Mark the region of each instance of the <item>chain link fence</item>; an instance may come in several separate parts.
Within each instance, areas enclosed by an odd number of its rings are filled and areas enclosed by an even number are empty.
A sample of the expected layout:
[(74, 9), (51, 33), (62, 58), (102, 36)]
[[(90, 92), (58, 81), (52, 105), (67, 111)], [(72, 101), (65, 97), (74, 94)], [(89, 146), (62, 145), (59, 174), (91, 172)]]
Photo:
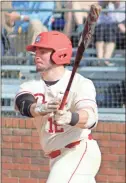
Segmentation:
[[(124, 114), (124, 110), (126, 103), (125, 75), (125, 50), (126, 46), (125, 41), (125, 33), (120, 32), (117, 25), (114, 24), (114, 28), (112, 24), (109, 28), (104, 27), (106, 31), (105, 35), (102, 35), (104, 31), (102, 26), (101, 29), (97, 26), (91, 43), (86, 51), (83, 56), (78, 72), (87, 78), (92, 79), (95, 85), (97, 94), (96, 98), (97, 102), (99, 108), (99, 112), (113, 114)], [(2, 116), (16, 116), (21, 117), (18, 113), (14, 111), (14, 96), (19, 84), (27, 79), (36, 78), (36, 73), (34, 65), (34, 55), (24, 52), (16, 52), (16, 47), (17, 43), (19, 47), (22, 47), (22, 44), (27, 43), (28, 35), (21, 37), (13, 32), (8, 32), (2, 39), (6, 45), (4, 48), (5, 50), (1, 60), (2, 65), (1, 69), (2, 85), (2, 94), (1, 101), (2, 111), (1, 109)], [(80, 12), (89, 12), (85, 10), (80, 10), (66, 9), (64, 3), (60, 9), (52, 10), (53, 14), (50, 19), (51, 23), (51, 29), (67, 33), (70, 38), (72, 42), (73, 48), (73, 52), (71, 61), (71, 65), (67, 67), (71, 70), (73, 65), (77, 49), (78, 42), (80, 37), (80, 33), (83, 27), (82, 25), (78, 26), (77, 22), (75, 20), (75, 12), (78, 16)], [(107, 67), (104, 63), (106, 60), (105, 58), (99, 58), (98, 54), (97, 43), (97, 38), (100, 36), (105, 38), (112, 36), (113, 41), (113, 31), (115, 37), (114, 44), (114, 48), (111, 56), (107, 60), (115, 65), (112, 67)], [(126, 11), (110, 11), (102, 10), (102, 12), (107, 13), (117, 13), (121, 17)], [(66, 32), (66, 27), (69, 21), (71, 21), (71, 27)], [(66, 17), (69, 18), (68, 13), (72, 15), (72, 19), (66, 19)], [(47, 9), (37, 10), (38, 11), (51, 11)], [(8, 9), (3, 9), (2, 12), (8, 11)], [(28, 9), (23, 12), (34, 10)], [(17, 10), (20, 12), (23, 10), (19, 9)], [(83, 17), (83, 24), (85, 20)], [(18, 43), (16, 38), (18, 36)], [(100, 109), (105, 109), (101, 111)], [(115, 109), (115, 113), (113, 109)]]

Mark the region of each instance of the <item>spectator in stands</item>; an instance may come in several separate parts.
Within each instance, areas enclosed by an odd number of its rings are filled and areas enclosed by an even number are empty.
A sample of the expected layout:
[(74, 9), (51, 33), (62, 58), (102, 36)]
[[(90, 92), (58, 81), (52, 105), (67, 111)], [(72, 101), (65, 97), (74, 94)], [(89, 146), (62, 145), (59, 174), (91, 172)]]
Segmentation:
[[(115, 20), (117, 23), (117, 41), (116, 39), (117, 44), (118, 45), (116, 45), (118, 49), (125, 49), (126, 47), (126, 36), (125, 38), (126, 32), (126, 19), (125, 10), (126, 12), (125, 2), (123, 2), (115, 0), (113, 3), (114, 3), (115, 10), (117, 10), (117, 11), (115, 14), (115, 19), (117, 20)], [(123, 11), (122, 13), (118, 12), (119, 11)]]
[[(109, 62), (110, 57), (111, 58), (116, 45), (116, 39), (117, 25), (114, 13), (109, 11), (113, 10), (115, 10), (115, 8), (113, 2), (107, 1), (101, 1), (99, 2), (103, 9), (108, 11), (109, 12), (102, 12), (99, 17), (97, 25), (95, 31), (96, 49), (97, 53), (97, 57), (100, 59), (106, 59), (104, 63), (107, 66), (114, 66), (114, 63)], [(102, 65), (102, 63), (100, 62), (97, 64)]]
[[(34, 42), (36, 37), (39, 33), (43, 31), (47, 31), (51, 29), (51, 19), (53, 15), (52, 11), (39, 11), (39, 9), (47, 9), (53, 10), (54, 8), (55, 3), (54, 2), (40, 1), (12, 1), (12, 5), (13, 11), (11, 12), (7, 12), (5, 15), (6, 23), (9, 27), (13, 27), (13, 33), (17, 36), (14, 38), (15, 42), (14, 45), (16, 49), (17, 53), (24, 52), (25, 52), (25, 46)], [(18, 11), (18, 9), (22, 9), (22, 11)], [(27, 9), (27, 11), (24, 10)], [(29, 12), (28, 10), (29, 8)]]
[(6, 54), (7, 55), (9, 51), (10, 47), (10, 43), (8, 38), (6, 29), (4, 28), (2, 28), (1, 31), (1, 40), (0, 40), (1, 42), (0, 46), (1, 44), (1, 55), (4, 56)]
[[(10, 46), (9, 41), (7, 34), (13, 31), (13, 28), (12, 27), (8, 27), (6, 23), (5, 22), (5, 11), (2, 11), (1, 13), (1, 27), (2, 25), (1, 32), (1, 48), (2, 48), (1, 50), (2, 56), (9, 54), (9, 50)], [(12, 8), (11, 3), (11, 1), (5, 1), (3, 0), (1, 3), (1, 8), (2, 10), (5, 9), (10, 9)]]
[[(65, 8), (75, 10), (80, 10), (80, 12), (76, 12), (76, 11), (72, 13), (72, 12), (65, 13), (65, 17), (66, 23), (64, 29), (64, 31), (70, 38), (72, 30), (72, 26), (73, 22), (72, 21), (72, 17), (73, 17), (76, 25), (77, 29), (76, 29), (78, 33), (81, 33), (83, 29), (83, 25), (88, 15), (88, 11), (89, 11), (92, 4), (96, 4), (99, 2), (97, 1), (67, 1), (65, 5)], [(84, 10), (87, 12), (82, 11)], [(72, 15), (73, 13), (73, 16)]]

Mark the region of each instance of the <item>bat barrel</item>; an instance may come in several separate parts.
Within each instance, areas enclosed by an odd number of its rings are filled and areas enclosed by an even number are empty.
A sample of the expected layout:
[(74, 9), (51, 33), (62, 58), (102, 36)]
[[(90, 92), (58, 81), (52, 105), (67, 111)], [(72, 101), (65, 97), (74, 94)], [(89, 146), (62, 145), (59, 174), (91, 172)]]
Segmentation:
[(98, 19), (99, 15), (101, 11), (101, 6), (97, 5), (98, 4), (93, 4), (91, 7), (88, 17), (85, 24), (84, 29), (81, 35), (81, 37), (79, 41), (78, 48), (75, 59), (75, 61), (71, 75), (71, 76), (68, 83), (67, 87), (62, 100), (59, 110), (62, 110), (64, 107), (66, 103), (67, 98), (70, 90), (71, 85), (78, 67), (83, 55), (83, 53), (88, 46), (91, 40), (92, 36), (94, 32), (95, 26)]

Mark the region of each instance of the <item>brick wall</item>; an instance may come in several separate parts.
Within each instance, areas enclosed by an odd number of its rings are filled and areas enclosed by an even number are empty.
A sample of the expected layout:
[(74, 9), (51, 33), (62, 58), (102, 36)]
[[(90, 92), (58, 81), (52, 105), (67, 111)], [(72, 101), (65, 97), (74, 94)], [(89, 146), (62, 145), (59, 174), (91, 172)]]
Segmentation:
[[(38, 135), (32, 122), (30, 119), (26, 120), (17, 118), (2, 118), (2, 177), (2, 183), (45, 183), (47, 178), (49, 169), (48, 164), (48, 159), (43, 156), (43, 153), (40, 147)], [(93, 137), (98, 140), (99, 145), (102, 152), (102, 164), (99, 172), (97, 176), (97, 183), (125, 183), (125, 127), (125, 123), (121, 123), (113, 122), (114, 123), (106, 122), (99, 122), (98, 126), (93, 132)]]

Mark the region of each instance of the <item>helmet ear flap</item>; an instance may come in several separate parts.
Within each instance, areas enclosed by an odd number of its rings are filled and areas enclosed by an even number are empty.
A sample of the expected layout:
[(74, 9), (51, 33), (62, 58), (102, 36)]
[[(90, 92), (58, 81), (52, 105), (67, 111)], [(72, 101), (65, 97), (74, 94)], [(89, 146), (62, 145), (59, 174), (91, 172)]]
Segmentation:
[(58, 65), (60, 65), (65, 64), (69, 62), (70, 64), (70, 57), (68, 51), (68, 49), (67, 48), (63, 48), (65, 49), (54, 51), (56, 52), (53, 52), (52, 56), (52, 60)]

